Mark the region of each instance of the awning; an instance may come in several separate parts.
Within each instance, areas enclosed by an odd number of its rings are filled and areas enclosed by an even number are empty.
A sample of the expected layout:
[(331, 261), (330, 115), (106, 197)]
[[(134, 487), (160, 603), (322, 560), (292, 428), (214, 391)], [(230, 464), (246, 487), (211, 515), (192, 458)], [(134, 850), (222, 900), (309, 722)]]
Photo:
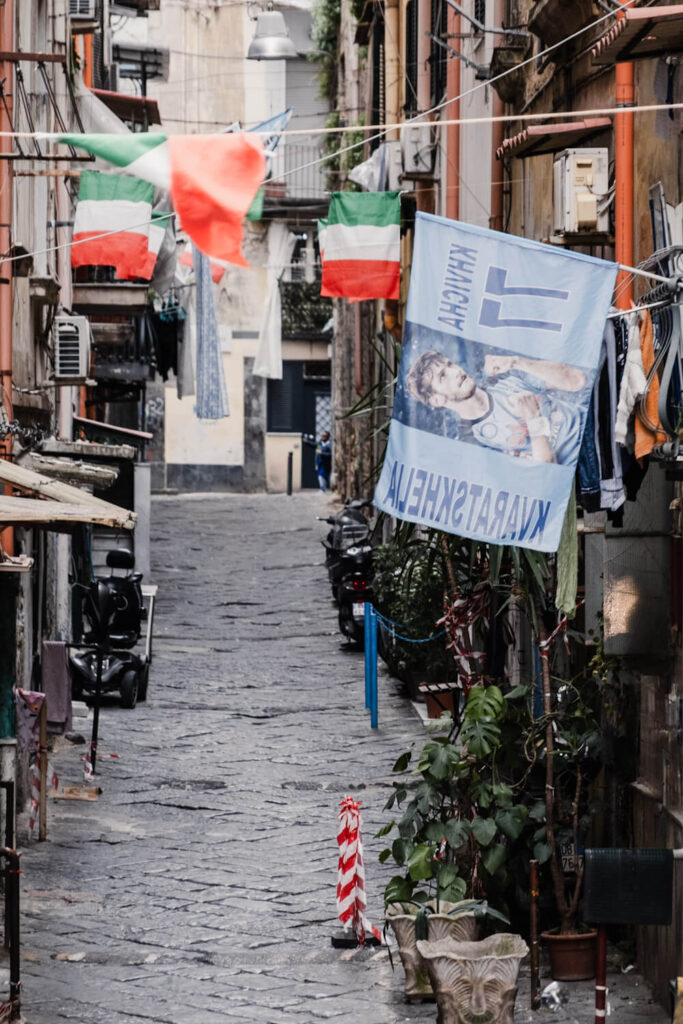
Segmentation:
[(97, 97), (119, 118), (123, 121), (141, 125), (161, 125), (161, 119), (157, 100), (151, 98), (126, 94), (100, 89), (92, 89), (93, 94)]
[(612, 129), (612, 120), (606, 116), (601, 118), (589, 118), (579, 121), (531, 125), (513, 137), (505, 139), (496, 152), (497, 160), (508, 156), (521, 157), (553, 153), (584, 144), (599, 133)]
[(623, 17), (616, 21), (598, 40), (591, 50), (594, 63), (603, 65), (649, 58), (683, 52), (683, 4), (627, 9)]
[(89, 523), (103, 525), (115, 528), (134, 529), (135, 514), (111, 505), (110, 509), (116, 509), (116, 515), (112, 515), (90, 504), (88, 494), (83, 494), (84, 501), (80, 505), (59, 501), (42, 500), (19, 497), (7, 497), (0, 495), (0, 523), (16, 525), (37, 526), (66, 526), (82, 523)]
[(0, 521), (8, 523), (52, 523), (89, 522), (130, 530), (134, 529), (137, 518), (135, 513), (95, 497), (82, 490), (11, 462), (0, 460), (0, 481), (22, 491), (39, 495), (49, 500), (41, 501), (19, 497), (6, 497), (0, 494)]

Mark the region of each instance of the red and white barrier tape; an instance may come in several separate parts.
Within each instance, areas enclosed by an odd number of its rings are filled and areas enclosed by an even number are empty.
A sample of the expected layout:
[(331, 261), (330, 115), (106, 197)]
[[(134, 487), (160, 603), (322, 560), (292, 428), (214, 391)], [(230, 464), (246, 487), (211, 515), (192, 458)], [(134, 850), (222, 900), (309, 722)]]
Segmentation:
[(339, 848), (339, 858), (336, 896), (338, 916), (345, 930), (352, 925), (360, 946), (364, 945), (368, 931), (377, 941), (382, 942), (382, 931), (366, 919), (365, 883), (361, 831), (360, 803), (347, 795), (340, 803), (339, 821), (340, 825), (337, 837)]
[(41, 789), (40, 780), (40, 774), (39, 757), (37, 754), (32, 768), (30, 799), (30, 812), (28, 824), (28, 832), (29, 838), (33, 837), (35, 831), (39, 813), (40, 793)]
[[(38, 753), (35, 758), (32, 770), (31, 783), (30, 808), (30, 814), (28, 824), (28, 831), (29, 839), (33, 837), (39, 816), (41, 789), (40, 760), (40, 754)], [(58, 790), (59, 786), (59, 778), (53, 766), (48, 761), (46, 774), (49, 778), (52, 789)]]

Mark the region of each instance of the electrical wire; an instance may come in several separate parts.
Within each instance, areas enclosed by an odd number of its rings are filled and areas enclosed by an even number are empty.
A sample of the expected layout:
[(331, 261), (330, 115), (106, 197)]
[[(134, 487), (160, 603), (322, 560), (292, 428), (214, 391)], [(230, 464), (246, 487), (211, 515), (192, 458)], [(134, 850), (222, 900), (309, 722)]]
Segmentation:
[[(550, 117), (557, 118), (578, 118), (624, 114), (648, 113), (683, 109), (683, 101), (674, 103), (646, 104), (625, 107), (615, 106), (552, 112), (492, 115), (486, 115), (477, 117), (445, 119), (427, 123), (434, 127), (462, 126), (501, 123), (517, 121), (543, 121)], [(382, 130), (373, 139), (404, 127), (414, 122), (414, 118), (410, 120), (388, 124), (333, 126), (293, 129), (284, 129), (277, 134), (282, 138), (303, 137), (375, 131)], [(62, 133), (36, 131), (1, 131), (0, 138), (32, 139), (59, 142)], [(273, 135), (273, 129), (251, 133), (268, 137)], [(70, 137), (75, 140), (80, 133), (70, 132)], [(346, 150), (336, 150), (332, 156), (337, 156)], [(371, 139), (356, 144), (348, 149), (362, 145)], [(290, 173), (302, 169), (297, 166)], [(82, 133), (86, 138), (88, 133)], [(72, 145), (78, 145), (76, 140)], [(21, 159), (18, 155), (15, 159)]]

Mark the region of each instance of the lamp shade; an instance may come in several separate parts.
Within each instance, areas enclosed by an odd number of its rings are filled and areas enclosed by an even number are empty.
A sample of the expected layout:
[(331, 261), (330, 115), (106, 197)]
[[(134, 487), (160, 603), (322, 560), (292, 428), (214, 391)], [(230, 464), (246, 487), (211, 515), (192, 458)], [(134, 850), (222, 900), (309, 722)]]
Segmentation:
[(290, 37), (282, 12), (269, 10), (258, 14), (256, 31), (247, 54), (247, 59), (254, 60), (279, 60), (296, 58), (298, 54)]

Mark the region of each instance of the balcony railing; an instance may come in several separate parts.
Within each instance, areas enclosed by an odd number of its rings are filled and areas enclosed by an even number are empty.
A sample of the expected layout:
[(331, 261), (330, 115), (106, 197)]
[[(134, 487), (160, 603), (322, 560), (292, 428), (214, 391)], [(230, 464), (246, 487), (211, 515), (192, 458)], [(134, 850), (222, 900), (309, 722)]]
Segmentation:
[(325, 179), (327, 167), (319, 162), (324, 153), (321, 145), (308, 145), (288, 142), (283, 139), (273, 157), (271, 181), (266, 188), (266, 195), (292, 199), (310, 199), (323, 200), (326, 194)]

